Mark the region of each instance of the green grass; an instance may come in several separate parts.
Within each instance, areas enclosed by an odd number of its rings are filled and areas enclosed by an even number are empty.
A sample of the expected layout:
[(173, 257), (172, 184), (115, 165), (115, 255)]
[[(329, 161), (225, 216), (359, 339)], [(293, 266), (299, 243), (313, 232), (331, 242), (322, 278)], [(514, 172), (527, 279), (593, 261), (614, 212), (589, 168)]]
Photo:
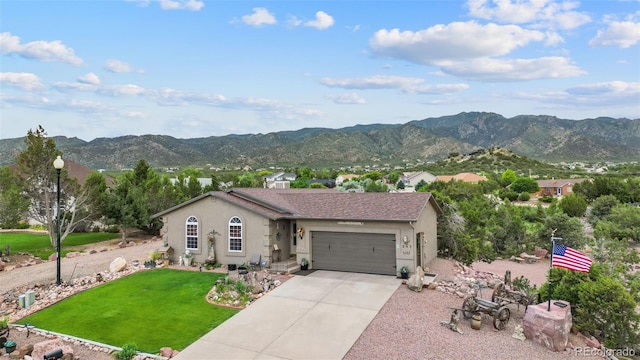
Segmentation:
[[(2, 233), (0, 236), (0, 250), (4, 251), (6, 244), (10, 245), (11, 253), (22, 252), (26, 252), (43, 259), (46, 259), (57, 250), (51, 244), (48, 234), (18, 233)], [(116, 233), (72, 233), (67, 236), (61, 244), (61, 251), (63, 256), (72, 251), (77, 250), (68, 248), (71, 247), (80, 246), (104, 241), (119, 238), (120, 235)]]
[(238, 310), (212, 305), (206, 301), (206, 295), (213, 286), (217, 278), (225, 275), (214, 273), (185, 271), (166, 269), (158, 269), (149, 271), (143, 271), (80, 293), (20, 320), (18, 324), (30, 324), (38, 328), (74, 336), (120, 347), (127, 343), (136, 343), (139, 350), (150, 353), (157, 353), (161, 347), (167, 346), (180, 351), (238, 312)]

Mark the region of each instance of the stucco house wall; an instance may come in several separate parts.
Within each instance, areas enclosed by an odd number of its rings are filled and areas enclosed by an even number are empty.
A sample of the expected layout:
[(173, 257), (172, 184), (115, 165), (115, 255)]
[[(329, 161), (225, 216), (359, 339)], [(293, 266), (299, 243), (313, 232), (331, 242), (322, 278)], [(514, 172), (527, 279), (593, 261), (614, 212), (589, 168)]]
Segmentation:
[[(413, 201), (412, 217), (405, 219), (383, 220), (387, 217), (368, 219), (343, 218), (329, 215), (324, 219), (312, 214), (307, 217), (284, 210), (277, 205), (278, 197), (276, 192), (296, 196), (287, 200), (305, 202), (307, 193), (291, 190), (260, 189), (262, 190), (216, 192), (203, 195), (155, 215), (163, 220), (164, 225), (162, 229), (163, 239), (173, 250), (172, 260), (176, 263), (187, 249), (187, 220), (191, 217), (197, 218), (197, 248), (189, 249), (195, 263), (205, 263), (211, 251), (209, 237), (213, 234), (216, 261), (222, 264), (241, 264), (248, 263), (254, 254), (259, 254), (263, 260), (271, 262), (275, 243), (280, 249), (283, 261), (294, 253), (298, 265), (303, 257), (313, 261), (311, 237), (315, 231), (327, 232), (393, 234), (395, 239), (396, 257), (395, 262), (398, 273), (402, 266), (407, 266), (414, 273), (416, 266), (423, 266), (437, 255), (437, 217), (439, 210), (433, 199), (426, 194), (412, 195), (408, 198), (401, 195), (387, 194), (388, 203), (379, 203), (381, 198), (377, 197), (379, 209), (387, 207), (403, 208), (402, 199)], [(229, 221), (235, 217), (241, 219), (243, 244), (242, 251), (229, 251)], [(364, 202), (359, 204), (360, 208), (366, 204), (367, 194), (357, 195), (351, 194)], [(295, 235), (298, 228), (304, 228), (304, 237), (299, 238)], [(351, 212), (347, 209), (344, 216), (350, 216)], [(335, 199), (333, 194), (326, 200)], [(423, 203), (415, 202), (419, 198)]]

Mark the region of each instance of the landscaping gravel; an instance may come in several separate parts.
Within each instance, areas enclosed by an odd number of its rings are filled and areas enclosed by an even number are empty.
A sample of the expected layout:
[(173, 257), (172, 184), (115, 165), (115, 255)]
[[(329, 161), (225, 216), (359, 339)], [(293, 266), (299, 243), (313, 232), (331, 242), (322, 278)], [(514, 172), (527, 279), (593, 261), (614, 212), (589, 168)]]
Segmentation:
[[(550, 351), (543, 347), (528, 340), (522, 341), (512, 337), (516, 324), (522, 325), (525, 311), (524, 306), (510, 305), (511, 317), (505, 329), (500, 331), (494, 330), (491, 317), (484, 314), (480, 330), (471, 329), (470, 320), (461, 319), (460, 328), (464, 334), (459, 334), (440, 324), (441, 321), (449, 322), (452, 308), (462, 308), (463, 298), (435, 290), (424, 290), (418, 293), (410, 290), (405, 286), (400, 286), (345, 356), (344, 360), (401, 359), (406, 360), (417, 359), (453, 359), (458, 360), (497, 359), (576, 359), (575, 351), (567, 351), (560, 353)], [(428, 265), (430, 273), (438, 274), (436, 281), (447, 280), (451, 281), (457, 276), (452, 262), (442, 259), (436, 259)], [(530, 268), (520, 267), (517, 275), (537, 277), (539, 271), (544, 271), (544, 266), (533, 264), (527, 264)], [(491, 299), (492, 289), (485, 288), (480, 291), (481, 298)], [(497, 269), (510, 268), (509, 262), (499, 261), (494, 265)], [(504, 272), (495, 271), (496, 275), (504, 275)], [(489, 269), (491, 264), (487, 264), (485, 271)], [(577, 343), (579, 339), (572, 340)]]
[[(484, 315), (481, 330), (472, 330), (469, 320), (462, 319), (459, 325), (464, 334), (459, 334), (440, 324), (441, 321), (449, 322), (451, 307), (458, 308), (462, 306), (462, 297), (435, 290), (424, 290), (420, 293), (409, 290), (406, 286), (400, 286), (345, 356), (345, 360), (398, 359), (542, 359), (567, 359), (577, 357), (574, 351), (556, 353), (528, 340), (522, 341), (512, 337), (516, 324), (522, 325), (524, 306), (510, 305), (511, 319), (505, 330), (494, 331), (491, 317)], [(115, 257), (122, 256), (129, 261), (136, 259), (143, 261), (162, 243), (158, 241), (147, 241), (134, 246), (120, 249), (111, 245), (109, 250), (63, 260), (63, 279), (74, 277), (91, 275), (106, 270)], [(0, 295), (8, 289), (25, 285), (51, 282), (55, 280), (55, 261), (8, 271), (0, 272)], [(505, 268), (512, 270), (512, 279), (522, 275), (530, 279), (533, 285), (543, 282), (548, 263), (530, 264), (518, 264), (505, 261), (498, 261), (491, 264), (473, 264), (476, 268), (503, 276)], [(438, 274), (436, 281), (453, 281), (458, 274), (453, 262), (443, 259), (436, 259), (428, 265), (430, 273)], [(72, 343), (76, 359), (109, 360), (112, 356), (97, 348)], [(26, 332), (13, 329), (10, 336), (20, 345), (34, 343), (44, 340), (45, 336), (32, 334), (27, 339)], [(492, 289), (486, 288), (479, 294), (490, 300)], [(583, 346), (575, 336), (570, 339), (575, 346)]]

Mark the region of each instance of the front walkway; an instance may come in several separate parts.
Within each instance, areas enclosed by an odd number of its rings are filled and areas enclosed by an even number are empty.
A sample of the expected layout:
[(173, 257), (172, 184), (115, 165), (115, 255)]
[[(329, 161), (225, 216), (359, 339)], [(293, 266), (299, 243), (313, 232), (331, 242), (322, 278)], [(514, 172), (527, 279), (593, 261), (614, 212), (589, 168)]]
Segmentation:
[(399, 279), (389, 276), (326, 271), (317, 271), (307, 276), (295, 276), (249, 306), (183, 350), (174, 360), (232, 359), (342, 359), (401, 283)]

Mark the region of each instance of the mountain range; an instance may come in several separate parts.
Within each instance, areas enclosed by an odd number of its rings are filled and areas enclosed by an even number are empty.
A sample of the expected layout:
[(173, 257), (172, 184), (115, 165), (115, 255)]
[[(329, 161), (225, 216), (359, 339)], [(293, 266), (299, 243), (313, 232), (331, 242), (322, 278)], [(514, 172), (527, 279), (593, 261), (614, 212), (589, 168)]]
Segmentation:
[[(259, 168), (272, 166), (287, 167), (307, 166), (316, 167), (333, 167), (357, 165), (422, 163), (441, 160), (454, 153), (468, 153), (476, 150), (497, 147), (505, 148), (516, 154), (547, 162), (577, 161), (592, 162), (608, 161), (621, 162), (639, 161), (640, 157), (640, 119), (618, 119), (606, 117), (578, 120), (570, 120), (544, 115), (522, 115), (506, 118), (499, 114), (483, 112), (470, 112), (455, 115), (414, 120), (403, 124), (381, 124), (359, 125), (337, 129), (323, 128), (310, 128), (261, 134), (214, 136), (203, 138), (181, 139), (166, 135), (123, 136), (111, 138), (98, 138), (87, 142), (76, 137), (58, 136), (53, 138), (64, 157), (92, 168), (118, 169), (131, 168), (142, 158), (155, 167), (182, 167), (186, 166), (226, 168), (248, 166)], [(18, 151), (25, 148), (24, 138), (0, 139), (0, 166), (12, 164)]]

